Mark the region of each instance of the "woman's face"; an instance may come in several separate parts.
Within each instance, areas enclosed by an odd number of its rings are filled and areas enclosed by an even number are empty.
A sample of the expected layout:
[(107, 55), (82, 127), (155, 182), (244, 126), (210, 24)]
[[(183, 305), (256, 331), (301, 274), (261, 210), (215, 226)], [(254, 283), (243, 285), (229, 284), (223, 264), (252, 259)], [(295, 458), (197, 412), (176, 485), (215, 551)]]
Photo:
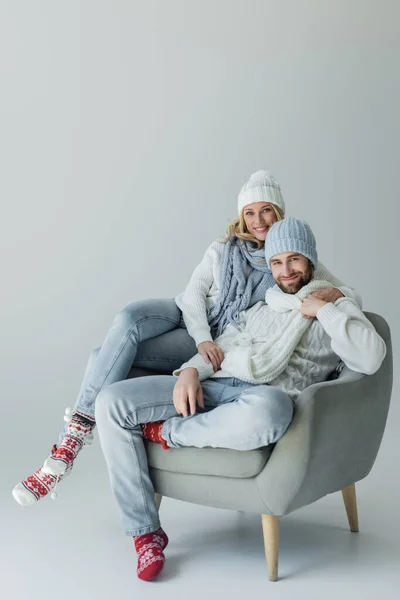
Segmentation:
[(243, 215), (247, 230), (251, 234), (258, 240), (265, 241), (269, 228), (278, 220), (271, 204), (263, 202), (255, 202), (244, 207), (243, 211)]

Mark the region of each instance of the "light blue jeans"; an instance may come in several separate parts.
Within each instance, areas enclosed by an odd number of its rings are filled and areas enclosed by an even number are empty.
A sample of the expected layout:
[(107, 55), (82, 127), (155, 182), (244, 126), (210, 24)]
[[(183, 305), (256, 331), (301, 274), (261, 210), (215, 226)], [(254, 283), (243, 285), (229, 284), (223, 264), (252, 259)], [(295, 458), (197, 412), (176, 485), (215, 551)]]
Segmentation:
[[(132, 367), (170, 374), (198, 352), (194, 341), (189, 335), (184, 325), (181, 312), (173, 299), (150, 299), (129, 304), (117, 314), (109, 331), (101, 347), (92, 351), (86, 369), (74, 409), (92, 418), (95, 414), (95, 404), (97, 396), (104, 387), (127, 378)], [(59, 443), (64, 435), (66, 425), (59, 434)]]
[(275, 442), (284, 434), (291, 421), (293, 413), (293, 403), (289, 396), (276, 387), (264, 385), (255, 386), (233, 378), (211, 379), (202, 382), (205, 410), (186, 418), (176, 414), (172, 398), (176, 377), (160, 375), (131, 379), (110, 385), (99, 394), (96, 404), (96, 416), (99, 438), (108, 469), (112, 490), (120, 509), (124, 529), (128, 536), (135, 536), (155, 531), (160, 525), (158, 512), (154, 502), (154, 490), (149, 474), (146, 451), (143, 440), (141, 424), (160, 420), (165, 422), (162, 428), (162, 435), (170, 447), (177, 448), (192, 446), (199, 448), (207, 447), (226, 448), (245, 451), (262, 447)]

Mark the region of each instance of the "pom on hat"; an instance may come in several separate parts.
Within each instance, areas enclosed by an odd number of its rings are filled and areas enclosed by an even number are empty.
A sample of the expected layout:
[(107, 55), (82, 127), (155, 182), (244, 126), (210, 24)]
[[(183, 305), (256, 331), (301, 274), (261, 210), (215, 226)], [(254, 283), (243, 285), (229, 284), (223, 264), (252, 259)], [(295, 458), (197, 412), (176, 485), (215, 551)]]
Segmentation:
[(244, 184), (239, 193), (238, 200), (238, 212), (240, 216), (244, 207), (255, 202), (266, 202), (271, 203), (278, 207), (284, 216), (285, 210), (285, 204), (281, 189), (274, 176), (269, 172), (264, 170), (260, 170), (250, 176), (249, 180)]

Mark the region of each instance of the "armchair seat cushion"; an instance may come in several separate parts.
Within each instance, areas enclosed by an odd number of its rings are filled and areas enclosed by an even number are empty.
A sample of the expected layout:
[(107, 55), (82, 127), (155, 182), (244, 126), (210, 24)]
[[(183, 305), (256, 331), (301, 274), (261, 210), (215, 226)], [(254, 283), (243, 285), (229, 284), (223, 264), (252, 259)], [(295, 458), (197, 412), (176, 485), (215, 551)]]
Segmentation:
[(206, 475), (235, 478), (252, 478), (259, 474), (265, 466), (272, 452), (274, 445), (250, 451), (241, 451), (219, 448), (172, 448), (168, 450), (163, 450), (160, 444), (147, 441), (145, 442), (149, 466), (165, 471), (187, 474)]

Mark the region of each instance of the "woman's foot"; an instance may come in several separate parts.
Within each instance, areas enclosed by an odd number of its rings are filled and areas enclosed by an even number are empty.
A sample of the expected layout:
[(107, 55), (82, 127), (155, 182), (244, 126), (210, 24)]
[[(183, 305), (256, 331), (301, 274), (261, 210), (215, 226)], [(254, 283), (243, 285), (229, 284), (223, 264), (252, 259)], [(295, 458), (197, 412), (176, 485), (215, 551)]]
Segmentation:
[[(72, 469), (72, 465), (67, 468), (64, 474), (59, 476), (44, 473), (42, 468), (38, 469), (34, 474), (30, 476), (22, 482), (16, 485), (12, 492), (14, 499), (20, 504), (24, 506), (34, 503), (51, 492), (51, 496), (54, 500), (57, 496), (56, 490), (58, 482), (60, 482), (69, 475)], [(56, 452), (57, 446), (53, 445), (51, 452), (52, 456)]]
[(69, 474), (73, 466), (74, 460), (84, 445), (89, 445), (93, 439), (93, 430), (95, 426), (94, 420), (75, 412), (68, 418), (69, 422), (66, 432), (58, 447), (53, 445), (51, 456), (46, 459), (42, 467), (23, 481), (16, 485), (12, 492), (13, 496), (18, 503), (24, 506), (32, 504), (51, 493), (52, 498), (56, 498), (56, 486), (63, 478)]
[(95, 419), (74, 411), (71, 416), (66, 432), (57, 449), (44, 463), (43, 468), (45, 473), (51, 474), (59, 476), (64, 474), (67, 469), (71, 467), (78, 454), (85, 445), (90, 445), (93, 440), (93, 431), (95, 427)]
[(137, 574), (140, 579), (147, 581), (154, 579), (159, 575), (165, 563), (165, 556), (163, 552), (168, 543), (168, 537), (161, 527), (153, 532), (139, 536), (133, 538), (138, 557)]

